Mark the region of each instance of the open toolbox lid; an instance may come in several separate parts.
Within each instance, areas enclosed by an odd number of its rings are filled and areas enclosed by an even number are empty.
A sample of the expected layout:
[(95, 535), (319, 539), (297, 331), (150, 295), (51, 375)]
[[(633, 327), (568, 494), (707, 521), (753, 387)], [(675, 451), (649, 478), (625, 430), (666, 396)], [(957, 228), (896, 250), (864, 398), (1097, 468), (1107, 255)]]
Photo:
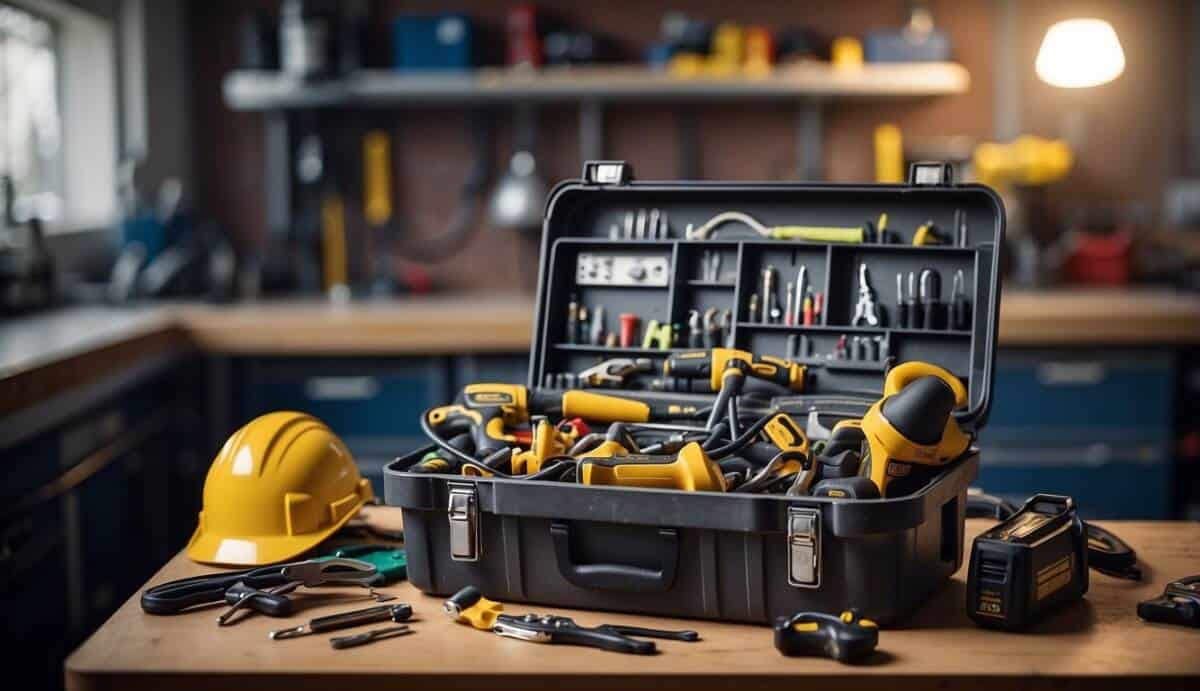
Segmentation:
[[(673, 351), (688, 350), (687, 328), (690, 311), (729, 310), (732, 317), (727, 345), (761, 355), (788, 357), (809, 368), (806, 391), (790, 399), (821, 398), (868, 403), (880, 397), (887, 366), (918, 359), (945, 367), (963, 380), (969, 392), (968, 408), (955, 414), (963, 425), (977, 430), (986, 422), (993, 383), (999, 303), (999, 258), (1005, 224), (1004, 205), (992, 189), (978, 184), (954, 184), (949, 164), (913, 164), (908, 185), (844, 185), (783, 182), (634, 182), (630, 165), (620, 161), (586, 162), (583, 179), (562, 182), (549, 194), (544, 221), (529, 386), (554, 389), (557, 373), (576, 373), (610, 358), (651, 358), (654, 371), (632, 378), (638, 390), (621, 393), (651, 400), (709, 399), (712, 395), (649, 390), (651, 379), (662, 374), (663, 359)], [(965, 328), (898, 326), (897, 277), (908, 299), (910, 271), (916, 279), (927, 268), (940, 277), (937, 298), (948, 310), (955, 274), (962, 271), (970, 312)], [(689, 239), (684, 232), (728, 211), (741, 211), (766, 226), (873, 227), (884, 213), (893, 244), (767, 239), (743, 223), (726, 223), (707, 239)], [(824, 310), (814, 325), (762, 321), (761, 302), (757, 318), (750, 314), (751, 295), (763, 293), (763, 270), (775, 269), (774, 301), (782, 312), (786, 307), (786, 288), (806, 266), (807, 284), (824, 298)], [(568, 336), (568, 312), (572, 301), (587, 307), (592, 318), (602, 306), (605, 332), (618, 332), (621, 314), (637, 314), (639, 327), (633, 348), (611, 347)], [(862, 264), (883, 319), (881, 325), (852, 324), (860, 294), (859, 275)], [(841, 337), (873, 339), (881, 351), (879, 359), (856, 359), (831, 357)], [(677, 325), (677, 343), (669, 350), (639, 347), (648, 322)], [(913, 246), (914, 233), (930, 221), (947, 244)], [(666, 230), (666, 238), (642, 229), (652, 216)], [(611, 258), (617, 268), (596, 273), (595, 266)], [(808, 352), (789, 353), (804, 335)]]

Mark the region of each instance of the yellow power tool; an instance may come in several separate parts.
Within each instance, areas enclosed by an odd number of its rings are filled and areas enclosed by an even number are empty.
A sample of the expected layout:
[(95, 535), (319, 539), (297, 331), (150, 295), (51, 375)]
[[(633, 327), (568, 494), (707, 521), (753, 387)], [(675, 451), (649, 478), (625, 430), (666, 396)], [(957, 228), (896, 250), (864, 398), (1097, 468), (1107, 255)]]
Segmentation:
[(708, 379), (713, 392), (721, 390), (725, 373), (731, 369), (740, 369), (748, 376), (775, 384), (788, 390), (798, 392), (804, 389), (807, 371), (805, 367), (789, 360), (768, 356), (758, 356), (748, 351), (725, 348), (713, 348), (706, 350), (687, 351), (673, 354), (666, 359), (663, 370), (664, 375), (688, 379)]
[(470, 432), (475, 440), (476, 454), (482, 454), (514, 445), (519, 441), (508, 429), (529, 422), (531, 413), (567, 418), (579, 417), (592, 422), (635, 422), (690, 417), (696, 414), (695, 406), (650, 404), (632, 399), (577, 390), (564, 392), (531, 391), (525, 386), (509, 384), (473, 384), (465, 387), (455, 403), (427, 411), (425, 419), (430, 429), (443, 437), (453, 433)]
[(928, 363), (912, 361), (891, 369), (885, 381), (884, 396), (871, 407), (860, 422), (867, 442), (868, 452), (858, 472), (873, 481), (882, 497), (906, 494), (924, 485), (935, 470), (961, 456), (969, 447), (972, 438), (961, 429), (952, 412), (967, 405), (968, 393), (961, 380), (947, 370)]
[(719, 465), (710, 459), (697, 442), (688, 443), (675, 455), (631, 454), (618, 442), (606, 441), (581, 459), (578, 468), (579, 483), (595, 485), (612, 485), (694, 491), (725, 491), (726, 487), (723, 474)]

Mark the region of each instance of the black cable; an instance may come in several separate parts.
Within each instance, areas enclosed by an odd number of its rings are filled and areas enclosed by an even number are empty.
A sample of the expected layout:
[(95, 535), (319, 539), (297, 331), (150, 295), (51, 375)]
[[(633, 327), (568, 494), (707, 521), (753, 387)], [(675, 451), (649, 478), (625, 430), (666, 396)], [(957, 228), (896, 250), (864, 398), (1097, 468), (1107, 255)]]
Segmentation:
[(702, 449), (707, 452), (716, 447), (718, 443), (726, 439), (731, 439), (727, 421), (722, 421), (712, 428), (706, 439), (702, 444)]
[(438, 434), (430, 425), (428, 421), (429, 414), (433, 409), (425, 411), (420, 417), (419, 424), (423, 433), (437, 446), (443, 451), (449, 454), (461, 462), (475, 464), (479, 462), (472, 456), (467, 454), (456, 448)]
[(709, 452), (709, 457), (713, 460), (718, 460), (738, 451), (751, 442), (758, 433), (760, 433), (772, 417), (780, 411), (774, 409), (764, 415), (741, 435), (725, 446), (719, 447)]
[(1088, 544), (1088, 563), (1091, 568), (1110, 576), (1129, 580), (1140, 581), (1143, 574), (1137, 564), (1137, 556), (1133, 548), (1111, 532), (1094, 524), (1085, 522)]

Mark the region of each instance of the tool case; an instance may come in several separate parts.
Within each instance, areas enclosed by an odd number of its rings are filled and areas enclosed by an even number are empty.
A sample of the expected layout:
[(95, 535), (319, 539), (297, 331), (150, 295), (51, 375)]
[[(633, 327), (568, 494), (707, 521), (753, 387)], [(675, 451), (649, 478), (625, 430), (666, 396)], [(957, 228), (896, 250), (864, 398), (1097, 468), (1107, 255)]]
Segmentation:
[[(825, 428), (841, 416), (858, 418), (880, 397), (887, 366), (919, 359), (947, 368), (967, 384), (970, 406), (954, 413), (965, 431), (977, 431), (986, 421), (992, 384), (1000, 287), (998, 269), (1005, 219), (1001, 199), (986, 186), (954, 183), (949, 164), (913, 164), (908, 185), (699, 182), (636, 182), (625, 162), (587, 162), (582, 179), (557, 184), (546, 204), (528, 385), (534, 389), (562, 383), (558, 373), (579, 372), (607, 357), (649, 357), (660, 374), (667, 349), (584, 344), (566, 333), (570, 301), (604, 307), (608, 330), (618, 329), (618, 314), (684, 326), (690, 310), (729, 309), (734, 314), (727, 345), (761, 355), (790, 356), (809, 367), (808, 389), (772, 400), (803, 425), (813, 409)], [(903, 617), (944, 584), (962, 563), (967, 489), (979, 469), (977, 447), (947, 466), (923, 489), (897, 498), (867, 499), (681, 491), (406, 472), (431, 446), (400, 457), (385, 469), (385, 502), (402, 508), (410, 581), (426, 594), (447, 595), (472, 584), (493, 599), (657, 615), (761, 623), (805, 609), (837, 614), (852, 607), (883, 624)], [(897, 327), (896, 277), (928, 268), (941, 273), (941, 300), (948, 300), (952, 277), (961, 269), (971, 310), (968, 329)], [(728, 210), (742, 211), (767, 225), (860, 226), (886, 212), (894, 242), (843, 243), (769, 239), (740, 224), (731, 224), (706, 240), (687, 240), (684, 231)], [(748, 303), (767, 265), (780, 274), (779, 296), (803, 264), (813, 288), (827, 297), (819, 320), (807, 327), (751, 320)], [(859, 266), (865, 263), (888, 325), (852, 326), (858, 294)], [(879, 337), (887, 355), (877, 360), (826, 357), (842, 336)], [(913, 232), (927, 222), (958, 231), (948, 244), (913, 246)], [(666, 220), (667, 237), (628, 228), (628, 215), (648, 212)], [(714, 393), (620, 392), (652, 401), (711, 402)], [(788, 353), (791, 335), (807, 335), (807, 353)], [(619, 270), (595, 269), (610, 257)]]

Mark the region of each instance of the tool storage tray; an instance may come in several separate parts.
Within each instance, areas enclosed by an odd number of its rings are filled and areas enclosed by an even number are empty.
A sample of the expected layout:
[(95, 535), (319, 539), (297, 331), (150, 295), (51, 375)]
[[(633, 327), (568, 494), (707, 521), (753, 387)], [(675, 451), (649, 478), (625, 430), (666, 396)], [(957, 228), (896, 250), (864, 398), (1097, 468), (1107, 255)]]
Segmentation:
[[(886, 368), (913, 359), (937, 364), (964, 380), (970, 404), (955, 414), (964, 430), (977, 431), (986, 419), (992, 383), (999, 297), (998, 260), (1005, 214), (999, 198), (986, 186), (953, 184), (948, 165), (915, 165), (908, 185), (831, 185), (776, 183), (633, 182), (628, 164), (589, 161), (582, 180), (558, 184), (546, 207), (529, 387), (539, 389), (586, 387), (577, 374), (611, 357), (647, 358), (652, 366), (632, 376), (634, 390), (619, 393), (652, 402), (711, 403), (714, 393), (658, 386), (666, 356), (675, 351), (720, 345), (794, 360), (809, 367), (806, 391), (773, 399), (803, 426), (814, 409), (818, 426), (829, 427), (840, 417), (859, 417), (881, 396)], [(973, 448), (915, 493), (882, 500), (630, 488), (406, 472), (428, 449), (415, 450), (385, 468), (385, 501), (402, 508), (410, 579), (423, 592), (444, 596), (472, 584), (493, 599), (662, 615), (764, 623), (805, 609), (834, 613), (853, 607), (886, 624), (906, 614), (946, 582), (961, 564), (967, 487), (977, 474), (979, 451)], [(811, 228), (798, 233), (809, 237), (838, 236), (839, 241), (772, 239), (738, 221), (722, 225), (704, 240), (687, 235), (726, 210), (742, 212), (768, 228), (803, 226), (838, 230), (831, 235)], [(940, 275), (939, 292), (926, 285), (926, 304), (939, 304), (931, 321), (899, 320), (897, 275), (906, 301), (910, 271), (920, 300), (920, 275)], [(787, 287), (795, 292), (802, 266), (813, 300), (822, 295), (822, 310), (804, 319), (806, 289), (788, 312)], [(857, 319), (863, 265), (881, 320)], [(637, 315), (636, 337), (612, 346), (606, 333), (621, 333), (621, 315)], [(601, 306), (605, 322), (599, 334), (578, 324), (581, 305), (592, 320)], [(941, 244), (913, 245), (914, 233), (930, 223)], [(950, 304), (956, 275), (969, 308), (966, 318)], [(776, 275), (773, 299), (764, 298), (763, 274), (769, 267)], [(866, 242), (844, 242), (852, 228), (864, 229)], [(879, 234), (880, 214), (886, 214), (886, 233)]]

